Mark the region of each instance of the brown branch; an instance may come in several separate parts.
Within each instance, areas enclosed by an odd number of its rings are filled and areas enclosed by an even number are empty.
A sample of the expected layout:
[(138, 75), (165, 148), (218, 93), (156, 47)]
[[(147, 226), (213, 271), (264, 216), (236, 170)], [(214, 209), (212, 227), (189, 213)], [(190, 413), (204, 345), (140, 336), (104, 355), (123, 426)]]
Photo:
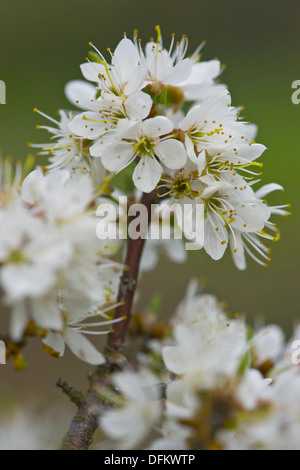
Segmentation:
[(106, 363), (97, 368), (90, 378), (90, 388), (84, 398), (77, 404), (78, 410), (72, 421), (70, 426), (62, 442), (61, 450), (88, 450), (93, 441), (93, 436), (98, 426), (98, 420), (102, 413), (110, 407), (111, 403), (107, 398), (106, 394), (101, 395), (101, 390), (106, 389), (110, 384), (110, 377), (113, 372), (122, 370), (125, 366), (125, 360), (122, 355), (112, 354), (106, 358)]
[[(118, 300), (121, 304), (115, 311), (115, 319), (124, 317), (124, 321), (121, 321), (115, 325), (113, 332), (109, 333), (107, 348), (110, 350), (122, 351), (129, 323), (131, 318), (134, 295), (138, 279), (140, 262), (145, 242), (145, 238), (132, 239), (128, 238), (127, 253), (125, 264), (129, 269), (123, 272), (120, 286)], [(155, 202), (157, 190), (156, 190), (148, 194), (145, 193), (142, 198), (141, 203), (146, 207), (148, 215), (148, 225), (151, 217), (151, 205)], [(145, 227), (140, 227), (140, 231), (144, 236), (147, 231)]]
[[(101, 397), (101, 388), (110, 385), (110, 380), (111, 374), (117, 370), (122, 370), (126, 365), (126, 360), (123, 355), (124, 345), (128, 327), (131, 318), (133, 301), (138, 279), (140, 262), (145, 242), (145, 238), (141, 237), (136, 239), (128, 238), (127, 253), (125, 262), (126, 268), (123, 273), (120, 284), (119, 290), (118, 301), (120, 304), (115, 311), (114, 319), (124, 318), (124, 320), (115, 324), (115, 328), (109, 335), (107, 345), (105, 351), (106, 363), (98, 368), (91, 378), (90, 389), (84, 399), (79, 403), (78, 410), (63, 441), (62, 450), (87, 450), (92, 442), (94, 433), (98, 425), (98, 420), (102, 413), (104, 411), (112, 405), (103, 397)], [(156, 201), (156, 190), (148, 194), (144, 193), (141, 202), (147, 209), (148, 225), (151, 217), (151, 205)], [(145, 235), (145, 227), (140, 227), (140, 232)]]
[(79, 408), (82, 403), (84, 399), (84, 398), (83, 394), (72, 386), (71, 386), (66, 382), (59, 378), (56, 384), (57, 387), (62, 389), (62, 392), (68, 396), (69, 396), (70, 400)]

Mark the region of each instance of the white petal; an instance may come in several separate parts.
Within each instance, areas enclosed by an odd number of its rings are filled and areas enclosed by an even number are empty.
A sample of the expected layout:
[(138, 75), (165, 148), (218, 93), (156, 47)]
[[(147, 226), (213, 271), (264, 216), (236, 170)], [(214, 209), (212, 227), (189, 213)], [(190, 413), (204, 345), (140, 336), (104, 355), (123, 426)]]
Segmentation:
[(95, 82), (99, 82), (99, 76), (98, 78), (99, 73), (102, 74), (106, 75), (105, 68), (102, 64), (99, 64), (95, 62), (89, 62), (85, 63), (80, 66), (82, 74), (87, 80)]
[(28, 322), (28, 317), (26, 313), (26, 307), (23, 301), (12, 306), (10, 316), (10, 321), (9, 332), (11, 340), (17, 342), (21, 341)]
[(172, 69), (172, 71), (170, 75), (164, 79), (164, 82), (170, 85), (176, 85), (186, 80), (190, 75), (192, 71), (192, 63), (190, 59), (187, 58), (177, 63)]
[(239, 157), (245, 158), (248, 160), (253, 161), (260, 157), (262, 154), (266, 149), (264, 145), (256, 143), (249, 145), (248, 143), (246, 146), (240, 147), (237, 152)]
[(92, 100), (94, 100), (96, 95), (97, 90), (95, 86), (89, 83), (87, 83), (82, 80), (74, 80), (67, 83), (65, 87), (65, 94), (68, 100), (73, 104), (78, 107), (82, 109), (88, 109), (91, 105)]
[(205, 251), (215, 260), (219, 260), (223, 256), (227, 246), (228, 239), (228, 235), (227, 231), (224, 226), (224, 222), (221, 217), (214, 214), (208, 214), (205, 226), (205, 230), (204, 247)]
[(140, 140), (142, 122), (139, 120), (134, 120), (128, 119), (124, 118), (126, 119), (121, 119), (119, 120), (115, 130), (116, 135), (119, 139), (134, 140)]
[(132, 76), (133, 71), (134, 71), (139, 63), (139, 55), (137, 49), (134, 45), (130, 39), (124, 38), (119, 43), (117, 47), (114, 52), (114, 55), (111, 63), (116, 65), (114, 66), (121, 72), (122, 78), (123, 83), (127, 82)]
[(57, 333), (55, 332), (49, 331), (44, 339), (42, 340), (44, 344), (45, 344), (49, 346), (55, 351), (58, 353), (61, 358), (64, 354), (65, 348), (65, 344), (64, 339), (61, 333)]
[(263, 186), (258, 190), (257, 190), (255, 194), (257, 198), (262, 199), (270, 193), (277, 190), (284, 190), (284, 188), (280, 185), (275, 183), (271, 183)]
[(268, 360), (271, 360), (275, 363), (282, 352), (284, 345), (285, 340), (283, 331), (278, 325), (272, 324), (262, 328), (254, 335), (253, 340), (254, 347), (255, 353), (255, 358), (258, 364), (262, 364)]
[(185, 357), (182, 354), (179, 348), (171, 346), (166, 346), (168, 347), (164, 347), (162, 353), (164, 362), (168, 370), (176, 374), (182, 374), (186, 373), (188, 369), (187, 366)]
[(143, 156), (140, 161), (137, 165), (134, 171), (133, 176), (133, 180), (136, 187), (143, 192), (148, 193), (155, 189), (161, 177), (163, 170), (159, 163), (156, 159), (149, 156)]
[(32, 317), (36, 324), (43, 328), (57, 331), (61, 331), (63, 327), (63, 322), (60, 310), (57, 308), (56, 299), (46, 297), (45, 299), (41, 298), (34, 301), (32, 301), (30, 313)]
[(118, 449), (134, 449), (138, 448), (138, 444), (145, 438), (150, 431), (152, 422), (157, 415), (153, 409), (154, 413), (152, 412), (153, 404), (149, 405), (139, 406), (132, 404), (133, 405), (128, 405), (122, 409), (118, 410), (114, 410), (105, 414), (100, 421), (100, 425), (106, 434), (108, 434), (111, 438), (121, 440), (118, 444)]
[(3, 267), (1, 273), (1, 281), (4, 291), (9, 298), (18, 301), (27, 297), (37, 297), (44, 294), (54, 283), (56, 279), (55, 275), (52, 271), (48, 271), (46, 265), (45, 267), (37, 265), (37, 266), (26, 264), (18, 266), (18, 265), (11, 264)]
[(259, 371), (254, 369), (251, 369), (246, 371), (236, 393), (238, 399), (246, 409), (250, 410), (257, 406), (258, 403), (269, 398), (270, 391), (269, 390), (269, 380), (264, 379), (262, 375)]
[(240, 232), (234, 231), (235, 237), (231, 234), (230, 241), (230, 245), (232, 253), (232, 258), (236, 267), (240, 270), (245, 270), (247, 266), (246, 261), (246, 259), (244, 251), (244, 246), (242, 238)]
[(155, 153), (164, 165), (171, 169), (179, 169), (181, 168), (186, 164), (187, 156), (184, 145), (180, 142), (174, 139), (167, 139), (159, 142), (155, 145), (154, 150), (155, 148)]
[(154, 139), (162, 135), (170, 133), (173, 129), (173, 123), (167, 118), (163, 116), (158, 116), (154, 118), (151, 118), (143, 122), (142, 126), (142, 130), (145, 135), (153, 139)]
[(117, 142), (106, 147), (104, 152), (101, 158), (104, 167), (108, 170), (114, 172), (120, 171), (127, 166), (134, 155), (134, 150), (132, 145), (128, 143), (124, 142)]
[(138, 65), (136, 68), (131, 70), (130, 74), (130, 78), (126, 83), (124, 87), (124, 93), (126, 96), (130, 96), (132, 94), (139, 91), (143, 86), (145, 78), (145, 75), (143, 69), (141, 65)]
[(73, 353), (78, 357), (87, 363), (95, 365), (102, 364), (105, 362), (105, 359), (101, 353), (93, 346), (91, 342), (84, 337), (81, 333), (72, 328), (68, 328), (65, 333), (65, 341), (68, 346)]
[(152, 106), (152, 102), (151, 97), (147, 94), (143, 92), (137, 92), (132, 95), (126, 100), (125, 105), (126, 113), (130, 119), (145, 119), (149, 114)]
[(89, 149), (90, 155), (93, 157), (101, 157), (105, 151), (106, 148), (109, 142), (105, 141), (105, 138), (98, 138), (94, 143)]
[(107, 124), (102, 121), (100, 113), (97, 113), (89, 111), (80, 114), (76, 116), (70, 121), (69, 128), (72, 133), (78, 136), (86, 138), (93, 140), (97, 138), (104, 133), (106, 128)]

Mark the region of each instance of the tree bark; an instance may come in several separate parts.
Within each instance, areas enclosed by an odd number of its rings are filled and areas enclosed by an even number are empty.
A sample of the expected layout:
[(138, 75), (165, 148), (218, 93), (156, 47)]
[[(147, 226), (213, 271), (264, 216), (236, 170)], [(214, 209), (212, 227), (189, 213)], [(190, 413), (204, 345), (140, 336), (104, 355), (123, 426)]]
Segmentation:
[(139, 227), (142, 237), (135, 239), (128, 238), (127, 247), (127, 252), (125, 262), (125, 269), (121, 278), (119, 289), (118, 300), (119, 306), (116, 308), (114, 318), (117, 319), (124, 317), (122, 321), (116, 323), (113, 330), (109, 335), (105, 351), (106, 363), (102, 366), (94, 373), (90, 383), (90, 388), (86, 396), (79, 404), (77, 413), (73, 419), (69, 429), (64, 438), (61, 449), (64, 450), (88, 450), (93, 440), (93, 435), (97, 428), (99, 418), (103, 412), (108, 409), (111, 405), (101, 398), (100, 389), (109, 384), (111, 374), (115, 371), (124, 369), (126, 365), (126, 360), (123, 355), (128, 326), (131, 319), (134, 296), (138, 280), (140, 263), (145, 241), (144, 235), (149, 225), (151, 218), (151, 205), (155, 203), (157, 190), (147, 194), (144, 193), (140, 202), (147, 208), (147, 227)]

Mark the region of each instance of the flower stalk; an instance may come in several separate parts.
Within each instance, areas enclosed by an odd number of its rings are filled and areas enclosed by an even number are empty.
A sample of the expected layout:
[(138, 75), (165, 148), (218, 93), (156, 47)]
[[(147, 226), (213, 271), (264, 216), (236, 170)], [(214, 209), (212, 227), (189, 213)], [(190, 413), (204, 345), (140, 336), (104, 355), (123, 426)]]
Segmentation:
[[(103, 411), (107, 409), (110, 405), (106, 400), (102, 398), (99, 392), (105, 386), (109, 385), (112, 372), (119, 370), (123, 370), (126, 366), (126, 361), (123, 356), (124, 346), (127, 331), (131, 318), (134, 295), (138, 281), (139, 269), (142, 254), (146, 239), (142, 235), (139, 238), (135, 239), (128, 238), (127, 251), (125, 263), (125, 269), (121, 278), (118, 297), (118, 306), (115, 311), (114, 320), (122, 318), (125, 320), (117, 322), (108, 337), (107, 346), (105, 351), (106, 363), (98, 367), (96, 372), (92, 376), (90, 383), (90, 388), (85, 398), (77, 403), (78, 410), (62, 443), (62, 450), (87, 450), (92, 443), (94, 433), (98, 425), (98, 421)], [(157, 189), (149, 193), (144, 193), (140, 202), (146, 207), (148, 215), (148, 223), (150, 222), (151, 214), (151, 205), (155, 203), (157, 195)], [(140, 227), (141, 235), (146, 227)]]

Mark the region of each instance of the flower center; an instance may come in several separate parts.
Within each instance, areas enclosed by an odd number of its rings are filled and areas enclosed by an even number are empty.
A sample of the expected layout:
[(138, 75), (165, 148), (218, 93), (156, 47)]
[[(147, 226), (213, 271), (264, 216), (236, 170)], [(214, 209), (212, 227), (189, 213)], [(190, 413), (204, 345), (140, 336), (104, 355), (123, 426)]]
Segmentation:
[(141, 158), (142, 156), (146, 155), (150, 156), (153, 155), (153, 142), (146, 138), (144, 138), (140, 140), (134, 145), (134, 150), (137, 156)]
[(21, 251), (23, 250), (14, 250), (16, 251), (12, 251), (6, 260), (6, 263), (9, 264), (21, 264), (25, 262), (26, 260), (25, 254)]
[(188, 197), (194, 199), (200, 195), (200, 192), (193, 189), (192, 183), (197, 175), (192, 173), (188, 175), (186, 175), (181, 172), (175, 176), (169, 184), (170, 190), (170, 194), (174, 196), (175, 198), (179, 199), (183, 197)]

